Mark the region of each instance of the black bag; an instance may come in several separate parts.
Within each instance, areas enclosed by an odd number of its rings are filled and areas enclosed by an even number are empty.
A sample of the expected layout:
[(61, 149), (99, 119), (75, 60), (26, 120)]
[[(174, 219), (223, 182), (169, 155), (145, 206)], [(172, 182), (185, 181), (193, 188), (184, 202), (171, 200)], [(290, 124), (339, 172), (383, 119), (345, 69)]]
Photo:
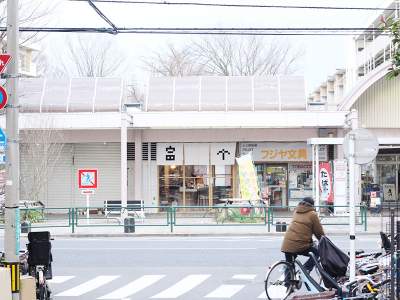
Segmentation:
[(321, 264), (323, 268), (330, 276), (335, 277), (340, 277), (346, 275), (347, 267), (350, 259), (348, 255), (347, 255), (341, 250), (333, 244), (331, 240), (325, 236), (322, 236), (319, 242), (318, 250)]
[(28, 245), (28, 264), (31, 265), (41, 265), (48, 266), (52, 260), (51, 249), (51, 243), (47, 241), (37, 241), (35, 242), (30, 242)]

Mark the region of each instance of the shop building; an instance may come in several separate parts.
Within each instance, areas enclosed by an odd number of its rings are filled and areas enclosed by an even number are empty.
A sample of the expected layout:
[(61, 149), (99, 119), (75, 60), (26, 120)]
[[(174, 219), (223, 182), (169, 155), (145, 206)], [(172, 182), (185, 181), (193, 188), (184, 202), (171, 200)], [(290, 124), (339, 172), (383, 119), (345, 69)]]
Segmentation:
[[(21, 110), (20, 119), (21, 137), (34, 133), (55, 132), (46, 139), (55, 144), (62, 144), (62, 150), (57, 155), (57, 163), (48, 173), (46, 182), (40, 192), (40, 199), (49, 207), (85, 206), (85, 197), (80, 192), (77, 178), (78, 170), (84, 168), (98, 169), (98, 187), (91, 199), (91, 206), (102, 206), (105, 200), (143, 199), (146, 206), (188, 205), (192, 206), (216, 204), (220, 198), (240, 197), (235, 158), (252, 150), (256, 166), (262, 195), (267, 195), (274, 205), (293, 205), (302, 197), (311, 193), (311, 148), (307, 144), (308, 138), (335, 136), (344, 129), (346, 111), (310, 111), (306, 101), (303, 78), (295, 76), (274, 77), (215, 77), (151, 78), (146, 103), (142, 106), (125, 102), (124, 87), (120, 80), (110, 78), (53, 80), (39, 78), (33, 79), (21, 79)], [(25, 188), (34, 177), (35, 161), (29, 147), (21, 147), (21, 174), (23, 178), (21, 186), (21, 199), (29, 199), (29, 191)], [(332, 160), (339, 152), (333, 147), (320, 147), (320, 160)]]

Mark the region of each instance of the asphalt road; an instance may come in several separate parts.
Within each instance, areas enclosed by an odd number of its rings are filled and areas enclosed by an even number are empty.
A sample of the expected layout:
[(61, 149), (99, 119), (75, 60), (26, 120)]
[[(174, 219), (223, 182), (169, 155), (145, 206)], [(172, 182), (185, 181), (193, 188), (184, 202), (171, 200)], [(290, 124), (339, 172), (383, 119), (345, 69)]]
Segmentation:
[[(279, 250), (282, 238), (278, 237), (242, 236), (244, 237), (143, 237), (121, 238), (59, 238), (53, 241), (53, 278), (51, 284), (56, 300), (75, 299), (85, 300), (106, 299), (142, 300), (149, 299), (185, 299), (189, 300), (206, 299), (263, 299), (263, 282), (268, 266), (283, 256)], [(356, 247), (369, 251), (377, 250), (379, 237), (375, 236), (360, 236)], [(331, 237), (343, 249), (348, 249), (348, 241), (346, 237)], [(0, 240), (0, 248), (4, 241)]]

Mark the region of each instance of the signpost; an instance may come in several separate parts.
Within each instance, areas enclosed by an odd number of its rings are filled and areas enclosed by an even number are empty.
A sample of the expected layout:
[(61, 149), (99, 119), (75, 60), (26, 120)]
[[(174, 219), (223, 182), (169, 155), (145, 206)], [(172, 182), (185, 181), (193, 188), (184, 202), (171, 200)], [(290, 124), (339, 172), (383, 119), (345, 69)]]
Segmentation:
[(366, 129), (358, 128), (353, 128), (345, 137), (343, 142), (344, 148), (344, 156), (348, 159), (349, 175), (349, 208), (350, 212), (349, 216), (350, 226), (350, 282), (355, 279), (355, 213), (356, 183), (356, 178), (355, 174), (356, 164), (359, 165), (371, 162), (377, 155), (379, 148), (379, 143), (376, 137)]
[(94, 194), (95, 189), (97, 189), (98, 185), (98, 173), (97, 169), (79, 169), (78, 172), (78, 185), (81, 190), (81, 194), (86, 195), (86, 216), (87, 222), (89, 225), (89, 209), (90, 195)]

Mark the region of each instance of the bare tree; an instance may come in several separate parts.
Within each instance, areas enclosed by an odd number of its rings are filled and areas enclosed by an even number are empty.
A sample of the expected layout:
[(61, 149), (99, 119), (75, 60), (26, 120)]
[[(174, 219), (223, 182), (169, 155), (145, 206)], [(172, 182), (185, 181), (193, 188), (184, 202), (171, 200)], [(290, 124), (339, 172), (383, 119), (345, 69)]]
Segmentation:
[(63, 49), (55, 49), (44, 55), (37, 61), (40, 66), (40, 74), (43, 75), (60, 77), (71, 76), (94, 77), (102, 77), (118, 75), (123, 72), (125, 57), (118, 49), (116, 42), (115, 37), (101, 35), (92, 36), (87, 34), (68, 36), (65, 41), (66, 45)]
[(166, 50), (159, 52), (153, 52), (150, 56), (141, 58), (145, 68), (153, 74), (156, 74), (164, 76), (179, 76), (198, 75), (203, 74), (199, 64), (196, 63), (195, 58), (193, 54), (193, 50), (188, 46), (184, 46), (179, 49), (172, 44), (168, 44)]
[[(53, 12), (56, 7), (60, 2), (59, 0), (46, 1), (42, 0), (20, 0), (19, 5), (19, 25), (22, 26), (43, 26), (47, 24), (48, 20), (48, 16)], [(6, 26), (7, 18), (7, 0), (0, 0), (0, 22), (1, 26)], [(20, 43), (23, 44), (38, 38), (38, 33), (20, 33)], [(0, 33), (0, 40), (4, 48), (5, 44), (6, 30)]]
[(302, 50), (296, 50), (289, 43), (265, 38), (257, 36), (247, 37), (217, 36), (193, 41), (179, 49), (169, 44), (167, 52), (157, 52), (148, 57), (143, 59), (145, 67), (154, 74), (165, 76), (208, 75), (219, 75), (223, 76), (238, 75), (250, 76), (253, 75), (265, 75), (290, 74), (295, 71), (296, 63), (303, 54)]
[(21, 163), (22, 172), (21, 173), (21, 198), (26, 200), (37, 201), (43, 200), (43, 195), (47, 187), (48, 181), (51, 177), (57, 164), (58, 163), (64, 146), (62, 132), (55, 130), (51, 120), (49, 119), (43, 121), (40, 125), (41, 129), (29, 130), (23, 131), (21, 135), (21, 144), (20, 149), (22, 158)]

